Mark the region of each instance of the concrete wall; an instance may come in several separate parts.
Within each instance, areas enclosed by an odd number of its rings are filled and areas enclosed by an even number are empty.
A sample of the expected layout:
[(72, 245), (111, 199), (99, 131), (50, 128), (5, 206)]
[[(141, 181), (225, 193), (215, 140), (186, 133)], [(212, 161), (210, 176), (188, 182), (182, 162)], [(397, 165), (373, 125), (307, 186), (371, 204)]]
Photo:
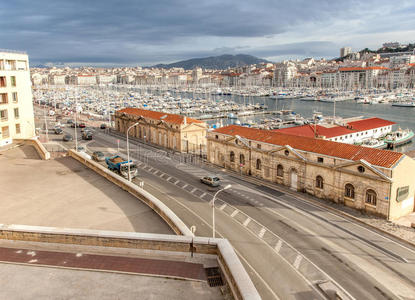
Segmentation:
[[(405, 156), (399, 164), (393, 169), (394, 179), (391, 190), (390, 196), (390, 204), (389, 219), (393, 220), (405, 215), (412, 213), (414, 210), (414, 200), (415, 190), (414, 183), (415, 179), (413, 175), (412, 175), (415, 169), (415, 162), (411, 157)], [(398, 202), (397, 199), (397, 194), (398, 188), (406, 187), (404, 186), (409, 186), (408, 196)]]
[(50, 154), (40, 141), (36, 138), (31, 138), (33, 139), (16, 139), (13, 141), (18, 142), (24, 142), (28, 144), (33, 146), (36, 150), (38, 154), (41, 158), (42, 160), (46, 160), (50, 159)]
[(158, 199), (143, 189), (125, 179), (92, 160), (88, 157), (73, 150), (69, 150), (68, 154), (72, 157), (99, 174), (134, 196), (146, 204), (151, 208), (173, 229), (176, 234), (181, 234), (190, 236), (194, 235), (185, 224), (163, 203)]

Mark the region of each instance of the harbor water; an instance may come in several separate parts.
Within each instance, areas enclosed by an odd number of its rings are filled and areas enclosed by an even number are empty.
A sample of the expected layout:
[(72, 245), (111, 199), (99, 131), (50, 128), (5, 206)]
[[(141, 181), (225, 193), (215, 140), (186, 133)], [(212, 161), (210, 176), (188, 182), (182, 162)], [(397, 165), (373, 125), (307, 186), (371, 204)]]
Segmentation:
[[(277, 110), (291, 110), (305, 118), (311, 119), (314, 112), (320, 112), (325, 116), (332, 116), (334, 115), (345, 118), (360, 116), (367, 117), (377, 117), (395, 122), (394, 130), (400, 128), (404, 129), (408, 128), (415, 131), (415, 107), (397, 107), (387, 103), (373, 104), (359, 104), (352, 100), (333, 103), (314, 101), (303, 101), (299, 99), (289, 99), (277, 100), (266, 97), (249, 97), (234, 95), (210, 95), (209, 97), (219, 102), (225, 100), (231, 100), (237, 103), (244, 104), (262, 104), (266, 105), (268, 110), (276, 111)], [(395, 151), (404, 152), (415, 150), (415, 143), (413, 142), (396, 148)], [(250, 120), (257, 121), (267, 116), (261, 115), (241, 117), (239, 119), (242, 123)], [(181, 93), (181, 96), (191, 98), (196, 96), (189, 93)], [(222, 121), (223, 125), (229, 124), (234, 121), (225, 119)], [(219, 122), (215, 120), (207, 122), (211, 124)]]

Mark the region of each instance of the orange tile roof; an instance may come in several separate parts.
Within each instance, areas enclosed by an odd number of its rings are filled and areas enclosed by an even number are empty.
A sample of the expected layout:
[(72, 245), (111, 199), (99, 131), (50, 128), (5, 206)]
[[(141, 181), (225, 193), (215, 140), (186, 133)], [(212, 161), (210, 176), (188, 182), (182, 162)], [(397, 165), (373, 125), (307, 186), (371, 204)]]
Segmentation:
[(357, 161), (363, 159), (374, 165), (389, 168), (395, 165), (403, 155), (402, 153), (359, 146), (306, 137), (291, 135), (273, 131), (250, 128), (234, 125), (230, 125), (216, 130), (213, 132), (233, 136), (238, 135), (246, 139), (258, 141), (281, 146), (289, 145), (295, 149), (306, 151), (349, 160)]
[(347, 67), (339, 68), (339, 71), (358, 71), (375, 70), (386, 70), (389, 68), (378, 66), (374, 66), (372, 67)]
[(326, 127), (319, 125), (305, 125), (292, 127), (273, 130), (274, 131), (292, 135), (300, 136), (313, 137), (315, 136), (314, 132), (315, 128), (318, 136), (323, 136), (327, 138), (331, 138), (335, 137), (364, 131), (392, 125), (397, 123), (393, 122), (379, 118), (374, 117), (350, 122), (347, 123), (348, 127), (344, 126), (340, 126)]
[[(132, 115), (141, 116), (145, 118), (149, 118), (155, 120), (161, 120), (160, 118), (164, 116), (168, 116), (162, 119), (162, 120), (168, 123), (180, 124), (184, 124), (184, 118), (185, 116), (175, 114), (171, 114), (160, 112), (141, 109), (135, 108), (125, 108), (118, 111), (116, 112), (119, 113), (124, 113)], [(205, 122), (199, 120), (187, 117), (186, 121), (188, 123), (186, 124), (197, 123), (203, 123)]]

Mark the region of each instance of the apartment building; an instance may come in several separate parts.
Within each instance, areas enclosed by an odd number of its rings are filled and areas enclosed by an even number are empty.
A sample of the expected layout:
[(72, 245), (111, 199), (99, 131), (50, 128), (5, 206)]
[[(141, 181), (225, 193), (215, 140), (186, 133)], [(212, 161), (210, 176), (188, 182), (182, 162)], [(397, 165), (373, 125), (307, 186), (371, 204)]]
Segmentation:
[(34, 137), (35, 129), (32, 99), (31, 82), (28, 56), (26, 53), (8, 50), (0, 50), (0, 147), (12, 143), (13, 139), (26, 139)]
[(293, 190), (306, 192), (320, 198), (330, 200), (363, 211), (390, 219), (395, 219), (413, 212), (415, 187), (413, 180), (415, 176), (415, 160), (401, 153), (358, 146), (301, 136), (297, 136), (276, 132), (231, 125), (208, 133), (207, 137), (208, 157), (209, 162), (221, 167), (276, 183), (288, 186)]

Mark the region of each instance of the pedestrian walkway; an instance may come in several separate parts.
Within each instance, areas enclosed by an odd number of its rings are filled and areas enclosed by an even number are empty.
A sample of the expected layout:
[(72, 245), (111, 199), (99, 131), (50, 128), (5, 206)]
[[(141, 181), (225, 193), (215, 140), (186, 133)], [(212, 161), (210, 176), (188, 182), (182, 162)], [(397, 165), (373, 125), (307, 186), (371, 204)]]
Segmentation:
[(132, 257), (126, 257), (77, 253), (45, 251), (11, 248), (0, 247), (0, 262), (19, 263), (42, 266), (53, 266), (63, 268), (69, 268), (108, 271), (132, 273), (146, 275), (151, 275), (190, 280), (206, 281), (206, 274), (202, 264), (177, 261), (138, 258)]

